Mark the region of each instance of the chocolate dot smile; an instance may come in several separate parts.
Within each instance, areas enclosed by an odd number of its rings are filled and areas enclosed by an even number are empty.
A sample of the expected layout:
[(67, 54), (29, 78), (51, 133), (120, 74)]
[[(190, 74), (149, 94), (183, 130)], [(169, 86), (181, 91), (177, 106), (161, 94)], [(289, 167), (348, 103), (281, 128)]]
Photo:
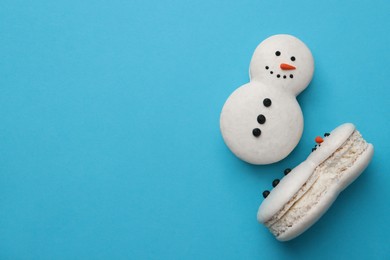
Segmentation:
[[(280, 78), (287, 79), (289, 77), (291, 79), (295, 78), (293, 74), (276, 74), (276, 76), (279, 80)], [(281, 69), (284, 71), (285, 70), (295, 70), (295, 67), (290, 65), (282, 63), (281, 67), (284, 67)], [(267, 65), (266, 67), (265, 65), (265, 70), (269, 70), (269, 72), (272, 76), (274, 73), (274, 71), (269, 69), (271, 68)], [(284, 69), (283, 68), (285, 68), (286, 65), (287, 67), (287, 69)], [(295, 59), (293, 56), (292, 59), (293, 57), (295, 61)], [(294, 69), (291, 69), (292, 67)], [(291, 68), (289, 67), (291, 66)]]

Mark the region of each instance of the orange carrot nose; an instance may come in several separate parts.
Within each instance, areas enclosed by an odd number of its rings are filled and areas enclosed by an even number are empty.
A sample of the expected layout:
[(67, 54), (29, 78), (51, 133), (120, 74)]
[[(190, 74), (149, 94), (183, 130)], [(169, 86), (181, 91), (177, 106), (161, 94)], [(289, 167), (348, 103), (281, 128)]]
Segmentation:
[(318, 136), (315, 138), (315, 142), (319, 144), (320, 144), (324, 141), (322, 137)]
[(280, 63), (280, 68), (283, 70), (294, 70), (297, 68), (289, 64), (282, 63), (281, 65)]

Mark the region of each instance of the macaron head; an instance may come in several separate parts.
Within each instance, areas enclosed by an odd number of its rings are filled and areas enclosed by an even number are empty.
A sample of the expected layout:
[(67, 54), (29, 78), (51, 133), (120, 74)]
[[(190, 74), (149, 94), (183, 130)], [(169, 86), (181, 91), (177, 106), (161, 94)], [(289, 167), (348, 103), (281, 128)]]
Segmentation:
[(280, 88), (289, 92), (296, 96), (308, 86), (312, 78), (314, 70), (314, 61), (310, 50), (304, 43), (297, 38), (290, 35), (281, 34), (272, 36), (263, 41), (256, 49), (251, 61), (250, 72), (251, 80), (262, 82), (272, 88)]

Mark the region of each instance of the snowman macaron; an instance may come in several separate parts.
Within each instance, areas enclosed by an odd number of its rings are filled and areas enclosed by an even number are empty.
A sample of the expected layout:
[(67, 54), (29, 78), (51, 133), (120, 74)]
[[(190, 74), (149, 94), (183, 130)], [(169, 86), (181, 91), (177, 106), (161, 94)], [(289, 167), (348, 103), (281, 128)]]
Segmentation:
[(224, 104), (220, 118), (220, 127), (224, 141), (231, 151), (239, 158), (249, 163), (261, 165), (273, 163), (281, 160), (291, 153), (298, 143), (302, 135), (304, 122), (302, 111), (295, 97), (309, 85), (314, 71), (314, 62), (312, 54), (306, 45), (294, 36), (282, 34), (272, 36), (263, 41), (255, 50), (250, 65), (250, 82), (240, 87), (233, 92)]

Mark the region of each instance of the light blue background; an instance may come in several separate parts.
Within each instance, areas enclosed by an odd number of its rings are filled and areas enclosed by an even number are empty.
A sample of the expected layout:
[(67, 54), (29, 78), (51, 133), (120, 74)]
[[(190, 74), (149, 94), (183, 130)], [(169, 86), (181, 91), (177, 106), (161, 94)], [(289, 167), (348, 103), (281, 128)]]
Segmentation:
[[(386, 0), (340, 1), (253, 1), (187, 1), (102, 0), (98, 1), (36, 1), (0, 0), (0, 259), (343, 259), (389, 259), (390, 170), (389, 163), (390, 35), (390, 2)], [(219, 114), (225, 100), (237, 87), (248, 82), (249, 61), (256, 46), (265, 38), (276, 33), (288, 33), (298, 36), (310, 47), (315, 58), (316, 70), (312, 83), (298, 98), (305, 116), (305, 128), (300, 144), (287, 159), (269, 166), (251, 166), (235, 158), (224, 144), (219, 131)], [(345, 122), (354, 122), (366, 139), (376, 145), (374, 159), (363, 175), (343, 193), (325, 216), (302, 236), (288, 243), (277, 242), (267, 230), (256, 221), (257, 208), (262, 201), (262, 190), (270, 188), (273, 178), (281, 178), (283, 169), (294, 166), (306, 158), (314, 144), (313, 138)]]

